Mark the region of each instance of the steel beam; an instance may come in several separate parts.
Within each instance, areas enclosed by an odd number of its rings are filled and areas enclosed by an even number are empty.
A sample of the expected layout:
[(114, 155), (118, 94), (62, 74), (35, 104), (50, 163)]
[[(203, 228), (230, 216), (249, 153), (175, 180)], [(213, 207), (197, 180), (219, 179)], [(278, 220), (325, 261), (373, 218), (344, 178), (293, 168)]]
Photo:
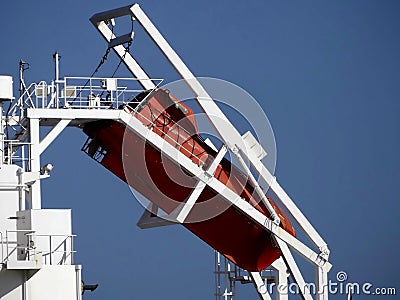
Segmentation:
[(258, 272), (248, 272), (248, 273), (252, 280), (252, 282), (256, 289), (259, 296), (260, 300), (272, 300), (268, 292), (267, 286), (264, 282), (260, 273)]
[[(121, 42), (124, 37), (126, 40), (126, 35), (122, 37), (117, 37), (112, 31), (109, 27), (106, 22), (112, 18), (121, 16), (125, 15), (130, 14), (129, 7), (125, 7), (118, 9), (101, 14), (96, 14), (90, 19), (92, 23), (98, 30), (109, 45), (124, 63), (127, 67), (130, 72), (137, 78), (139, 82), (145, 89), (150, 90), (155, 88), (156, 86), (153, 82), (148, 75), (137, 62), (125, 47), (121, 44), (115, 43), (115, 41)], [(130, 33), (132, 38), (132, 33)]]
[(110, 10), (93, 15), (90, 19), (90, 21), (94, 24), (104, 21), (111, 21), (109, 20), (131, 14), (130, 13), (131, 4), (130, 6), (126, 6)]
[[(40, 169), (40, 129), (39, 118), (32, 118), (29, 120), (30, 146), (30, 172), (38, 173), (39, 175)], [(31, 184), (29, 194), (29, 199), (30, 209), (41, 209), (41, 189), (40, 180), (36, 180)]]
[(306, 283), (293, 257), (286, 243), (278, 239), (276, 239), (282, 254), (282, 257), (290, 271), (298, 287), (301, 297), (305, 300), (313, 300), (311, 294), (309, 290), (309, 286)]
[(319, 267), (315, 267), (316, 283), (316, 300), (328, 300), (328, 276), (327, 271), (323, 268)]
[(33, 118), (39, 119), (40, 118), (53, 119), (76, 120), (74, 119), (91, 120), (107, 120), (105, 119), (114, 120), (118, 120), (122, 111), (121, 110), (99, 109), (46, 109), (37, 109), (29, 108), (27, 111), (27, 117), (32, 119)]
[(53, 128), (42, 140), (39, 144), (39, 155), (44, 152), (47, 148), (58, 136), (68, 125), (71, 121), (70, 119), (61, 119), (58, 124), (55, 126)]
[[(188, 215), (194, 206), (197, 200), (200, 196), (204, 189), (208, 184), (202, 181), (198, 181), (194, 189), (187, 200), (180, 205), (171, 213), (170, 217), (175, 220), (179, 223), (184, 223)], [(222, 147), (207, 170), (206, 171), (210, 176), (210, 178), (213, 177), (216, 170), (219, 164), (222, 160), (227, 152), (227, 148), (223, 145)]]
[[(326, 243), (316, 230), (289, 196), (276, 180), (276, 177), (273, 177), (274, 181), (271, 181), (270, 189), (276, 196), (301, 228), (306, 235), (321, 252), (325, 257), (327, 259), (329, 255), (329, 250)], [(264, 173), (268, 172), (269, 174), (266, 176), (272, 176), (264, 166), (262, 169)]]
[(288, 300), (288, 281), (289, 273), (286, 265), (281, 256), (280, 258), (273, 262), (271, 266), (275, 271), (275, 288), (276, 300)]

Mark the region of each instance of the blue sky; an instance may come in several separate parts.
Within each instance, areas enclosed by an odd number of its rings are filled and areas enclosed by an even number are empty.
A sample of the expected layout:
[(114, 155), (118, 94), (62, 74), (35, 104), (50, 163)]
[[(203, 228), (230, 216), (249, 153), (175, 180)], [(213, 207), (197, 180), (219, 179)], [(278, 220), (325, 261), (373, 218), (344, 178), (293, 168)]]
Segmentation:
[[(205, 1), (146, 1), (138, 2), (196, 75), (214, 77), (230, 81), (244, 88), (256, 98), (266, 113), (274, 129), (277, 146), (277, 176), (283, 186), (330, 245), (333, 268), (329, 277), (335, 279), (337, 271), (346, 271), (350, 281), (370, 282), (379, 287), (396, 287), (400, 293), (397, 251), (400, 236), (398, 218), (400, 207), (397, 191), (400, 169), (399, 149), (400, 101), (400, 4), (396, 1)], [(209, 247), (183, 228), (176, 226), (143, 231), (135, 226), (143, 208), (136, 202), (127, 186), (79, 151), (86, 137), (77, 129), (68, 129), (46, 152), (42, 160), (56, 165), (51, 177), (43, 185), (43, 206), (50, 208), (72, 208), (74, 233), (78, 235), (76, 242), (77, 261), (83, 264), (83, 280), (101, 284), (95, 293), (84, 295), (88, 299), (212, 299), (214, 291), (213, 278), (213, 252)], [(53, 76), (52, 55), (56, 49), (61, 53), (61, 76), (90, 76), (106, 49), (106, 44), (88, 20), (96, 12), (131, 4), (126, 1), (44, 1), (5, 1), (0, 12), (2, 43), (0, 62), (0, 73), (13, 76), (17, 82), (19, 58), (29, 62), (32, 68), (26, 73), (26, 81), (52, 80)], [(178, 78), (149, 43), (138, 38), (132, 49), (139, 56), (146, 70), (154, 77), (164, 77), (168, 82)], [(110, 75), (117, 63), (113, 53), (101, 73)], [(240, 300), (255, 296), (249, 288), (240, 288)], [(354, 299), (372, 299), (373, 296), (360, 296)], [(331, 299), (344, 299), (344, 295), (335, 295)], [(128, 75), (122, 69), (120, 75)]]

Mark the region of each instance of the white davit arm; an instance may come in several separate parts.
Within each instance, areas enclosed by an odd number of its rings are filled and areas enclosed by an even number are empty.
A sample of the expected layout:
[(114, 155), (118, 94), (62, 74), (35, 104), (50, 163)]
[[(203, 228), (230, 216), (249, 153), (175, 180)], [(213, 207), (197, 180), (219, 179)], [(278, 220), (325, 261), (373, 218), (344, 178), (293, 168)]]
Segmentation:
[[(318, 287), (325, 287), (328, 272), (331, 266), (328, 262), (329, 250), (326, 243), (304, 215), (256, 155), (246, 147), (246, 143), (243, 138), (196, 78), (146, 15), (137, 3), (132, 6), (128, 6), (96, 14), (90, 20), (95, 26), (121, 59), (132, 73), (146, 89), (153, 89), (155, 86), (146, 73), (127, 50), (122, 44), (131, 42), (133, 34), (116, 37), (108, 24), (113, 23), (115, 18), (127, 15), (139, 23), (192, 91), (198, 103), (223, 142), (230, 152), (237, 157), (255, 186), (256, 193), (260, 194), (259, 185), (255, 179), (245, 161), (249, 161), (262, 180), (271, 190), (279, 201), (283, 205), (305, 234), (320, 252), (317, 256), (296, 238), (290, 235), (279, 227), (279, 218), (267, 199), (263, 199), (271, 215), (271, 219), (260, 222), (265, 228), (273, 233), (281, 250), (283, 259), (297, 282), (300, 286), (304, 287), (305, 282), (288, 248), (290, 246), (315, 265), (316, 269)], [(318, 300), (325, 300), (329, 298), (326, 290), (321, 294), (316, 296)], [(245, 207), (246, 203), (238, 205), (240, 201), (231, 203), (237, 205), (239, 209)], [(304, 299), (311, 299), (310, 295), (303, 291), (302, 295)], [(234, 195), (226, 195), (227, 200), (236, 196)], [(256, 212), (251, 218), (256, 219)]]

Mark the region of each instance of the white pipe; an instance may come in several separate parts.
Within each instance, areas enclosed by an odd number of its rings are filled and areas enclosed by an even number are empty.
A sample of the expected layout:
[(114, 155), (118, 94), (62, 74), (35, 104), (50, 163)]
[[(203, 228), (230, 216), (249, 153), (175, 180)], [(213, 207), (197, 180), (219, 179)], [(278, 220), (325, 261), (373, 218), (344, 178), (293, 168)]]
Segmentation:
[(53, 57), (55, 64), (55, 102), (56, 100), (55, 106), (58, 107), (59, 103), (59, 59), (60, 57), (58, 52), (56, 51), (53, 56)]

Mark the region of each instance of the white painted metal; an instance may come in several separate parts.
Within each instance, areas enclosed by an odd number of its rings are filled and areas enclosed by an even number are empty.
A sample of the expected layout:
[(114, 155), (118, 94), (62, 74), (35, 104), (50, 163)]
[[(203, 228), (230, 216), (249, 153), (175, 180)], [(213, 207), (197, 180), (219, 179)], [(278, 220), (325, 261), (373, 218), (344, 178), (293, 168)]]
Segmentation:
[(216, 300), (236, 300), (236, 281), (240, 281), (239, 276), (240, 278), (239, 268), (236, 266), (225, 257), (218, 252), (214, 251), (215, 268), (214, 272), (215, 276), (215, 292)]
[(287, 267), (285, 263), (282, 258), (277, 259), (271, 266), (275, 271), (275, 288), (276, 300), (288, 300), (288, 281), (289, 273)]
[(54, 126), (52, 130), (47, 134), (45, 138), (42, 139), (39, 144), (39, 154), (42, 154), (46, 149), (56, 138), (63, 130), (67, 127), (71, 120), (65, 119), (61, 119), (58, 124)]
[(0, 76), (0, 102), (3, 101), (10, 101), (14, 99), (13, 94), (13, 80), (11, 76), (6, 76), (2, 75), (4, 76)]
[[(300, 226), (304, 226), (305, 231), (308, 236), (325, 255), (329, 254), (326, 244), (321, 237), (311, 225), (301, 212), (293, 203), (284, 191), (277, 186), (276, 191), (270, 184), (274, 181), (272, 176), (262, 163), (250, 152), (248, 152), (243, 144), (243, 140), (241, 136), (201, 85), (195, 77), (168, 43), (139, 6), (137, 3), (130, 8), (132, 15), (143, 27), (155, 43), (192, 90), (196, 96), (198, 102), (208, 117), (211, 123), (219, 134), (224, 143), (233, 151), (238, 148), (241, 154), (247, 158), (260, 175), (264, 181), (272, 190), (283, 204), (290, 207), (290, 211), (294, 218), (298, 222)], [(269, 207), (271, 214), (273, 214), (273, 210)]]
[(53, 58), (55, 63), (55, 93), (54, 98), (56, 103), (60, 102), (59, 101), (59, 63), (60, 57), (58, 52), (55, 52), (54, 56), (53, 54)]
[[(140, 23), (162, 52), (196, 95), (199, 104), (207, 115), (210, 121), (225, 143), (238, 157), (240, 161), (244, 162), (242, 155), (249, 160), (251, 164), (257, 171), (263, 180), (271, 189), (280, 201), (289, 211), (292, 216), (310, 239), (320, 250), (325, 259), (328, 259), (329, 251), (325, 242), (293, 202), (288, 196), (261, 162), (252, 152), (248, 152), (243, 142), (243, 139), (194, 76), (176, 53), (141, 9), (137, 3), (130, 8), (132, 16)], [(274, 220), (277, 222), (278, 218), (272, 207), (266, 203)], [(96, 14), (92, 19), (96, 19), (95, 26), (99, 27), (97, 22), (110, 13), (102, 16)], [(127, 14), (127, 7), (123, 7), (116, 15), (122, 15)], [(256, 189), (260, 195), (260, 189), (256, 182)], [(253, 179), (250, 171), (248, 175)], [(116, 9), (111, 15), (115, 15)], [(135, 76), (135, 70), (131, 69)]]
[[(193, 91), (196, 95), (199, 103), (208, 116), (211, 122), (226, 144), (237, 156), (242, 165), (246, 166), (241, 154), (248, 159), (264, 180), (265, 183), (269, 185), (280, 201), (289, 209), (292, 216), (306, 232), (307, 236), (318, 246), (325, 260), (329, 254), (326, 244), (320, 236), (283, 190), (277, 183), (275, 179), (262, 164), (259, 160), (254, 158), (252, 153), (243, 152), (244, 148), (242, 139), (238, 139), (238, 133), (201, 86), (190, 71), (170, 46), (143, 12), (137, 4), (131, 7), (132, 14), (141, 24), (160, 49)], [(259, 187), (249, 169), (247, 168), (248, 174), (255, 185), (260, 197)], [(277, 220), (276, 212), (270, 209), (273, 220)], [(301, 283), (301, 273), (296, 273), (297, 278)], [(315, 263), (319, 258), (319, 256), (313, 259)], [(232, 140), (237, 142), (232, 145)], [(290, 257), (287, 259), (292, 263)], [(291, 269), (296, 270), (293, 265)], [(271, 186), (272, 181), (275, 185)]]
[[(262, 292), (268, 291), (268, 294), (274, 293), (277, 300), (288, 300), (287, 290), (288, 278), (289, 274), (287, 271), (287, 267), (281, 258), (275, 261), (271, 266), (271, 267), (259, 273), (257, 272), (250, 273), (241, 269), (217, 251), (215, 251), (215, 271), (214, 269), (215, 276), (216, 300), (234, 300), (238, 298), (236, 294), (237, 287), (237, 283), (244, 284), (253, 284), (257, 288), (257, 284)], [(259, 294), (260, 299), (268, 298), (269, 295)], [(278, 289), (278, 286), (286, 286), (286, 289)], [(256, 278), (253, 280), (252, 274), (254, 274)]]
[[(319, 266), (325, 266), (328, 270), (329, 263), (325, 262), (321, 257), (282, 229), (273, 224), (270, 220), (260, 213), (254, 210), (249, 204), (227, 188), (214, 178), (210, 178), (208, 174), (193, 164), (187, 157), (178, 152), (178, 157), (176, 161), (198, 177), (203, 183), (208, 185), (220, 193), (228, 201), (246, 213), (256, 221), (275, 234), (279, 238), (286, 242), (293, 248), (310, 261)], [(28, 116), (32, 120), (36, 120), (40, 117), (48, 119), (60, 119), (65, 120), (64, 125), (68, 123), (73, 119), (75, 120), (80, 119), (88, 120), (93, 119), (110, 119), (119, 120), (128, 125), (128, 127), (149, 140), (154, 145), (165, 153), (172, 159), (176, 158), (176, 149), (164, 142), (162, 138), (151, 132), (135, 118), (123, 111), (104, 110), (94, 111), (89, 109), (69, 110), (45, 109), (28, 109)], [(51, 136), (52, 140), (61, 130), (56, 129)]]
[(316, 285), (316, 300), (328, 300), (328, 273), (323, 267), (315, 267)]
[(76, 279), (76, 300), (82, 300), (82, 295), (83, 285), (81, 273), (82, 269), (82, 266), (80, 265), (75, 265)]
[(249, 167), (240, 153), (238, 148), (234, 148), (232, 151), (234, 155), (235, 155), (243, 169), (245, 170), (247, 175), (253, 184), (255, 188), (254, 189), (257, 194), (262, 200), (264, 204), (268, 209), (271, 214), (271, 218), (278, 226), (280, 222), (280, 221), (279, 217), (275, 211), (265, 195), (265, 193), (258, 183), (251, 171)]
[[(120, 44), (112, 47), (114, 51), (123, 61), (129, 70), (133, 73), (144, 88), (150, 90), (155, 88), (156, 86), (147, 74), (136, 61), (129, 52), (128, 53), (123, 45)], [(105, 20), (101, 21), (96, 21), (92, 16), (91, 20), (92, 22), (103, 36), (110, 45), (111, 40), (115, 40), (116, 37), (110, 28), (106, 24)]]
[(172, 145), (165, 143), (163, 138), (151, 131), (137, 119), (125, 112), (120, 112), (120, 120), (130, 129), (143, 138), (146, 138), (155, 147), (161, 151), (167, 157), (178, 164), (182, 165), (186, 169), (200, 180), (207, 184), (221, 195), (227, 202), (236, 207), (262, 226), (267, 230), (271, 232), (278, 238), (288, 245), (310, 262), (316, 266), (324, 267), (327, 273), (331, 266), (321, 255), (316, 253), (300, 241), (284, 230), (263, 214), (253, 208), (254, 207), (214, 177), (210, 177), (206, 172), (196, 165), (187, 157), (182, 153), (178, 151)]
[[(165, 39), (143, 11), (137, 3), (131, 7), (132, 15), (143, 27), (164, 55), (194, 93), (198, 103), (203, 110), (216, 131), (229, 149), (240, 155), (244, 154), (247, 159), (254, 165), (254, 161), (258, 161), (251, 152), (248, 153), (245, 143), (242, 137), (200, 83)], [(262, 192), (262, 198), (274, 221), (279, 223), (279, 219), (273, 208), (268, 201), (265, 201), (265, 197)], [(252, 180), (258, 194), (261, 189), (257, 181), (253, 180), (254, 178), (250, 177)], [(238, 148), (242, 151), (239, 153)]]
[(31, 108), (28, 112), (28, 117), (36, 117), (39, 115), (49, 118), (61, 119), (66, 118), (71, 119), (76, 111), (76, 119), (111, 119), (118, 120), (125, 124), (136, 133), (145, 138), (157, 148), (162, 150), (164, 154), (177, 163), (185, 167), (190, 172), (202, 181), (218, 192), (229, 202), (247, 214), (258, 223), (284, 241), (301, 255), (316, 266), (325, 266), (328, 271), (331, 265), (318, 254), (311, 250), (311, 249), (278, 226), (274, 225), (266, 216), (253, 209), (253, 207), (216, 179), (210, 176), (203, 170), (191, 162), (191, 160), (167, 143), (159, 136), (151, 131), (138, 120), (129, 114), (123, 111), (107, 110), (103, 110), (95, 111), (87, 109), (73, 110), (65, 110), (45, 109), (39, 110)]
[[(322, 256), (326, 260), (329, 255), (329, 251), (325, 242), (308, 221), (286, 193), (280, 186), (275, 179), (262, 164), (259, 159), (255, 159), (252, 153), (248, 153), (244, 147), (239, 134), (220, 110), (176, 53), (159, 32), (140, 8), (137, 4), (131, 7), (132, 14), (144, 28), (166, 57), (168, 59), (195, 94), (199, 103), (224, 142), (237, 156), (243, 167), (245, 165), (241, 153), (250, 161), (252, 165), (258, 172), (265, 182), (271, 189), (301, 227), (313, 243), (318, 247), (321, 252), (317, 259), (314, 258), (314, 262)], [(293, 275), (298, 283), (303, 284), (304, 282), (285, 242), (279, 241), (283, 255), (291, 269)], [(326, 283), (326, 271), (325, 267), (318, 267), (318, 284), (322, 286)], [(248, 167), (247, 172), (255, 185), (259, 195), (262, 196), (257, 184)], [(273, 220), (277, 219), (274, 210), (269, 208)], [(317, 297), (323, 299), (327, 298), (327, 291)], [(303, 294), (306, 299), (311, 298), (311, 295)]]
[[(45, 106), (45, 100), (47, 96), (47, 84), (32, 85), (31, 91), (20, 93), (24, 96), (16, 102), (15, 110), (9, 115), (9, 119), (16, 122), (4, 122), (5, 118), (1, 111), (1, 130), (5, 125), (18, 127), (17, 134), (13, 140), (5, 140), (7, 147), (1, 144), (0, 193), (0, 246), (1, 250), (0, 273), (0, 298), (6, 300), (28, 299), (33, 300), (53, 299), (68, 300), (81, 300), (81, 267), (73, 264), (73, 237), (71, 227), (71, 214), (69, 210), (47, 210), (41, 209), (41, 199), (40, 180), (50, 175), (40, 173), (40, 155), (53, 141), (69, 122), (68, 120), (55, 121), (56, 127), (40, 142), (40, 122), (43, 117), (25, 119), (25, 105), (40, 105)], [(25, 206), (25, 193), (29, 202), (27, 210)], [(35, 94), (41, 101), (32, 101)], [(29, 138), (29, 142), (25, 142), (25, 138)], [(26, 158), (25, 153), (29, 154)]]
[[(91, 20), (112, 48), (145, 89), (155, 89), (157, 85), (140, 66), (123, 44), (132, 42), (134, 32), (116, 37), (108, 24), (114, 23), (114, 19), (127, 14), (140, 24), (192, 90), (199, 104), (216, 130), (224, 144), (222, 148), (208, 170), (203, 170), (182, 153), (125, 111), (113, 109), (96, 92), (92, 98), (92, 79), (89, 80), (90, 95), (82, 97), (83, 90), (58, 79), (58, 53), (55, 58), (56, 63), (55, 82), (50, 86), (43, 82), (26, 87), (22, 79), (21, 97), (15, 106), (10, 110), (14, 126), (20, 126), (21, 130), (15, 141), (8, 143), (7, 161), (10, 165), (19, 146), (10, 146), (29, 137), (29, 144), (22, 147), (29, 150), (29, 157), (22, 163), (23, 167), (8, 165), (0, 169), (0, 230), (2, 261), (8, 269), (0, 269), (0, 298), (7, 300), (22, 299), (81, 299), (81, 266), (73, 266), (73, 250), (71, 224), (69, 211), (53, 211), (41, 209), (41, 191), (40, 180), (46, 176), (40, 175), (41, 155), (45, 150), (67, 126), (77, 125), (91, 120), (112, 119), (122, 123), (162, 152), (169, 159), (183, 167), (197, 178), (198, 184), (182, 208), (173, 215), (178, 222), (184, 222), (201, 193), (207, 185), (218, 193), (230, 204), (267, 230), (272, 233), (282, 253), (282, 259), (276, 261), (273, 265), (277, 272), (277, 281), (281, 284), (287, 284), (287, 268), (302, 290), (307, 288), (299, 269), (290, 251), (292, 248), (316, 268), (316, 280), (318, 287), (325, 287), (327, 280), (327, 273), (331, 267), (328, 261), (329, 253), (326, 243), (260, 160), (267, 153), (251, 135), (242, 137), (195, 77), (137, 4), (94, 15)], [(264, 215), (213, 176), (216, 168), (228, 150), (237, 157), (271, 214), (271, 219)], [(318, 250), (315, 252), (299, 240), (278, 226), (279, 218), (267, 199), (251, 171), (251, 167), (255, 170)], [(270, 299), (266, 286), (258, 272), (248, 272), (262, 299)], [(40, 141), (40, 131), (41, 121), (54, 128)], [(38, 270), (38, 275), (31, 278), (22, 276), (28, 270)], [(325, 289), (323, 293), (317, 295), (317, 300), (328, 300), (328, 295)], [(143, 214), (142, 227), (154, 226)], [(1, 163), (6, 162), (4, 145), (1, 141)], [(277, 292), (277, 300), (287, 300), (287, 294)], [(43, 296), (44, 281), (49, 291), (49, 298)], [(4, 290), (3, 285), (15, 285), (13, 290)], [(29, 204), (29, 210), (25, 210), (25, 190)], [(302, 293), (304, 299), (312, 299), (310, 293)], [(63, 85), (64, 94), (59, 98), (60, 85)], [(51, 99), (47, 99), (49, 87), (53, 91)], [(29, 130), (22, 125), (23, 120), (27, 120)], [(2, 116), (0, 126), (2, 135), (4, 124)], [(6, 219), (10, 216), (16, 216), (17, 220)], [(54, 245), (57, 249), (62, 248), (62, 252), (55, 252)], [(151, 211), (157, 213), (157, 208), (152, 206)], [(115, 80), (115, 92), (119, 88)], [(63, 281), (63, 288), (58, 282)], [(6, 177), (14, 172), (10, 178)]]
[(177, 207), (171, 214), (168, 219), (172, 218), (173, 219), (180, 223), (184, 223), (188, 215), (194, 206), (197, 200), (200, 196), (207, 184), (202, 181), (199, 181), (194, 188), (190, 195), (188, 199)]
[(2, 165), (5, 159), (4, 140), (5, 133), (4, 132), (3, 117), (3, 103), (4, 102), (0, 101), (0, 166)]
[[(22, 96), (11, 109), (7, 124), (17, 127), (15, 140), (7, 141), (7, 160), (3, 159), (0, 161), (8, 163), (0, 169), (0, 221), (1, 255), (0, 274), (0, 298), (5, 300), (30, 299), (34, 300), (51, 299), (69, 300), (82, 299), (81, 266), (73, 264), (73, 236), (71, 232), (70, 210), (45, 210), (41, 208), (41, 195), (40, 180), (50, 176), (46, 174), (41, 174), (41, 155), (47, 148), (61, 133), (68, 126), (89, 120), (108, 119), (119, 119), (120, 110), (110, 110), (109, 104), (105, 105), (101, 101), (99, 109), (91, 109), (89, 100), (85, 102), (82, 98), (91, 91), (103, 91), (100, 87), (89, 86), (88, 91), (74, 89), (82, 94), (78, 97), (79, 103), (69, 103), (69, 109), (64, 109), (70, 99), (61, 96), (58, 101), (54, 101), (54, 93), (48, 98), (48, 85), (43, 82), (39, 84), (33, 84), (28, 87), (23, 86)], [(122, 105), (122, 99), (118, 100), (118, 95), (138, 92), (123, 86), (123, 93), (117, 86), (117, 79), (106, 79), (106, 90), (116, 94), (111, 100), (115, 100), (114, 106)], [(40, 129), (42, 125), (54, 126), (41, 141)], [(54, 80), (60, 85), (66, 87), (69, 81), (77, 81), (75, 77), (64, 81)], [(36, 272), (35, 280), (28, 276), (23, 276), (29, 272)], [(22, 168), (11, 164), (21, 158)], [(29, 203), (27, 211), (25, 207), (25, 192)], [(22, 155), (19, 159), (16, 155), (17, 151), (21, 151)], [(125, 82), (133, 79), (118, 79)], [(54, 91), (54, 83), (49, 87)], [(4, 145), (0, 149), (4, 153)], [(29, 156), (25, 157), (25, 149)], [(27, 137), (30, 142), (24, 142)], [(6, 119), (2, 117), (1, 122)]]
[(78, 272), (73, 265), (62, 265), (58, 266), (52, 265), (50, 266), (45, 266), (33, 276), (26, 281), (26, 289), (30, 299), (46, 300), (63, 299), (77, 299), (77, 295), (81, 289), (81, 284), (77, 283)]
[[(40, 137), (39, 118), (30, 118), (29, 130), (30, 136), (31, 149), (30, 171), (40, 173)], [(40, 180), (36, 180), (38, 181), (33, 182), (30, 188), (29, 196), (28, 200), (29, 200), (31, 209), (41, 209), (41, 189)]]
[(208, 138), (207, 137), (204, 141), (207, 145), (215, 151), (217, 152), (218, 150), (211, 140)]
[(312, 297), (309, 288), (304, 279), (286, 243), (278, 239), (276, 239), (277, 242), (282, 253), (282, 257), (288, 267), (289, 270), (294, 279), (297, 284), (300, 294), (304, 300), (312, 300)]
[(267, 153), (264, 149), (258, 142), (251, 132), (249, 131), (246, 132), (246, 133), (242, 135), (242, 137), (248, 150), (249, 151), (250, 151), (260, 160), (264, 158), (267, 154)]
[(33, 119), (37, 118), (56, 119), (77, 120), (81, 119), (88, 120), (103, 120), (107, 119), (114, 120), (118, 120), (122, 112), (118, 110), (93, 110), (88, 108), (86, 109), (28, 109), (27, 114), (28, 118)]
[[(10, 217), (15, 217), (20, 205), (19, 200), (20, 191), (21, 187), (19, 183), (19, 179), (16, 175), (22, 169), (18, 166), (14, 165), (3, 165), (0, 169), (0, 221), (1, 243), (1, 251), (2, 255), (1, 260), (1, 264), (6, 258), (7, 248), (5, 243), (6, 239), (6, 231), (16, 230), (16, 222), (14, 219), (10, 219)], [(16, 244), (16, 233), (12, 233), (9, 237), (10, 241), (14, 241)], [(16, 260), (16, 253), (11, 253), (12, 257)]]
[(59, 210), (27, 209), (21, 208), (21, 191), (29, 189), (32, 182), (40, 181), (34, 172), (23, 172), (21, 166), (5, 164), (0, 169), (0, 246), (1, 250), (0, 273), (0, 298), (6, 300), (19, 300), (23, 299), (38, 300), (46, 299), (75, 300), (81, 300), (81, 268), (73, 265), (73, 247), (71, 229), (71, 215), (70, 210)]
[(271, 300), (271, 298), (268, 292), (267, 286), (262, 278), (260, 273), (258, 272), (248, 272), (250, 277), (251, 277), (253, 285), (254, 285), (261, 300)]
[[(180, 205), (171, 213), (171, 217), (175, 220), (180, 223), (184, 223), (188, 215), (194, 206), (197, 200), (200, 196), (207, 184), (203, 181), (199, 181), (190, 195), (186, 202), (184, 202)], [(206, 171), (207, 174), (209, 174), (210, 178), (214, 176), (215, 171), (227, 152), (227, 148), (223, 145), (215, 158), (209, 167)]]
[[(213, 100), (176, 53), (141, 9), (137, 3), (130, 8), (132, 15), (143, 27), (172, 65), (185, 81), (194, 93), (199, 104), (205, 112), (211, 123), (227, 146), (232, 150), (239, 148), (246, 151), (247, 149), (241, 136)], [(112, 16), (116, 15), (120, 16), (126, 13), (126, 6), (120, 12), (116, 13), (117, 10), (96, 15), (91, 18), (92, 22), (98, 29), (106, 39), (113, 34), (105, 22)], [(278, 217), (272, 206), (266, 200), (262, 192), (262, 197), (274, 220), (279, 223)], [(143, 77), (142, 70), (135, 67), (129, 68), (133, 74), (139, 78)], [(253, 181), (259, 194), (261, 189), (256, 181)], [(126, 51), (121, 52), (117, 54), (122, 58)], [(249, 154), (247, 158), (251, 157)]]
[[(73, 239), (71, 223), (71, 210), (51, 209), (38, 209), (36, 210), (27, 210), (17, 212), (17, 228), (18, 232), (17, 237), (18, 245), (32, 248), (38, 255), (42, 257), (43, 264), (50, 265), (69, 265), (73, 264)], [(24, 249), (20, 249), (18, 256), (22, 259), (29, 255), (28, 250)], [(34, 245), (29, 245), (27, 241), (30, 237)], [(31, 236), (27, 236), (27, 232), (32, 232)]]
[(325, 259), (328, 259), (329, 255), (329, 250), (326, 243), (315, 229), (304, 215), (280, 185), (274, 176), (262, 165), (262, 171), (266, 177), (273, 178), (270, 182), (270, 186), (271, 190), (277, 197), (287, 210), (291, 216), (295, 219), (303, 231), (314, 244), (318, 248)]

